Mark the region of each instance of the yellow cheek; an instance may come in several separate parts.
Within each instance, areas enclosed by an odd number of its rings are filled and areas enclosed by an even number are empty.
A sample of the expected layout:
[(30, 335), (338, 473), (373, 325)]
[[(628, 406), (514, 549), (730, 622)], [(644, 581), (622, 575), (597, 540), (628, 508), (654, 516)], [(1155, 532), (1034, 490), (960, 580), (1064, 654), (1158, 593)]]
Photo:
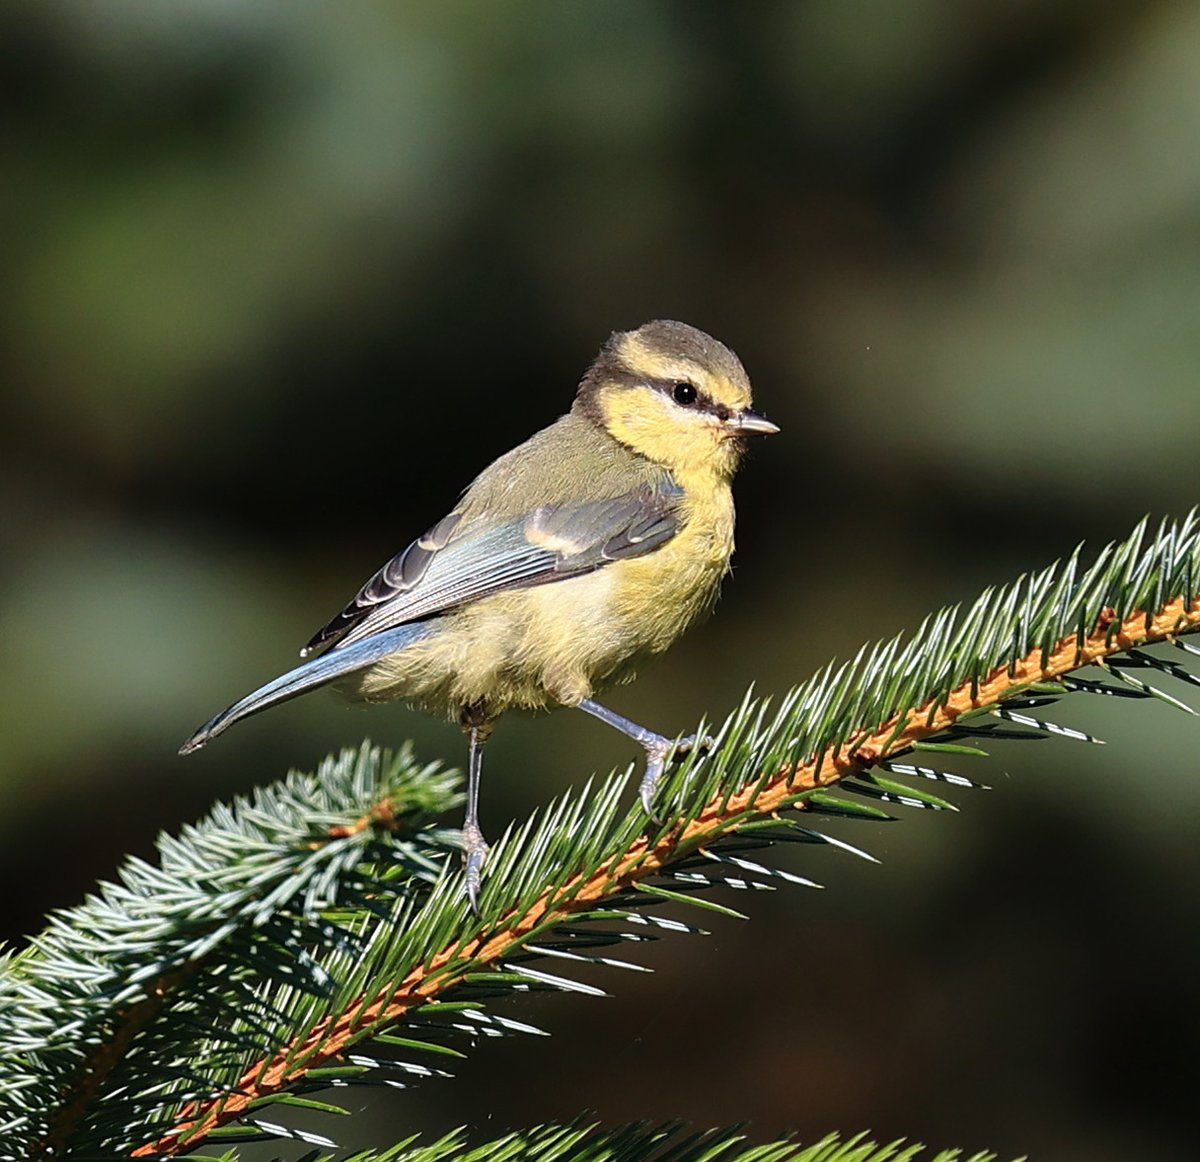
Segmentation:
[(689, 477), (731, 476), (737, 461), (737, 449), (721, 430), (699, 414), (680, 419), (666, 412), (664, 404), (652, 393), (635, 390), (623, 390), (604, 402), (606, 428), (619, 441), (655, 462), (670, 468), (685, 486)]

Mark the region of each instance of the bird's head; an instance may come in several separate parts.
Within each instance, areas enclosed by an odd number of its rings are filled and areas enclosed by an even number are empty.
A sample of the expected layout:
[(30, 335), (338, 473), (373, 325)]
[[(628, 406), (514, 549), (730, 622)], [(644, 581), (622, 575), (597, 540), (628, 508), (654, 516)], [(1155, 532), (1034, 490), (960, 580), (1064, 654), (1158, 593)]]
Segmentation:
[(580, 386), (574, 408), (623, 444), (676, 473), (731, 476), (736, 469), (747, 435), (777, 433), (778, 427), (751, 409), (751, 386), (740, 360), (730, 349), (703, 332), (677, 321), (655, 320), (631, 331), (613, 333), (587, 372)]

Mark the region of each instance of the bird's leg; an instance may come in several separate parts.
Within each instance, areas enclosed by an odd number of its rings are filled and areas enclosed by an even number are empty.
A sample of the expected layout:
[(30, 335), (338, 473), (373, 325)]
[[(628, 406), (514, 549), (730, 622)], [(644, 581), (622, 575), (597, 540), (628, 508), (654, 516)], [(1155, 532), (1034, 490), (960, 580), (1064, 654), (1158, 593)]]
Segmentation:
[(661, 822), (654, 810), (655, 793), (668, 757), (680, 757), (696, 746), (706, 751), (713, 745), (711, 739), (688, 736), (673, 740), (643, 727), (590, 699), (583, 699), (576, 706), (613, 727), (642, 745), (646, 752), (646, 768), (639, 786), (639, 794), (644, 810), (656, 823)]
[(468, 710), (463, 713), (463, 725), (469, 740), (467, 803), (463, 827), (465, 876), (465, 888), (472, 911), (478, 915), (477, 899), (482, 868), (488, 853), (488, 847), (478, 821), (478, 805), (483, 746), (491, 732), (492, 726), (490, 722), (481, 722)]

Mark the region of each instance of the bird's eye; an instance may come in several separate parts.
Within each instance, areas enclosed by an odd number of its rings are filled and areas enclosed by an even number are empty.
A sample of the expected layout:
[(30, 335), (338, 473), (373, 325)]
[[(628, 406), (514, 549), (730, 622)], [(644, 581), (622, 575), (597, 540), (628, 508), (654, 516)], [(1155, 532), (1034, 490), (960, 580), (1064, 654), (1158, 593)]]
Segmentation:
[(695, 403), (699, 394), (695, 386), (688, 382), (679, 382), (674, 385), (673, 390), (673, 397), (676, 402), (683, 406), (689, 406)]

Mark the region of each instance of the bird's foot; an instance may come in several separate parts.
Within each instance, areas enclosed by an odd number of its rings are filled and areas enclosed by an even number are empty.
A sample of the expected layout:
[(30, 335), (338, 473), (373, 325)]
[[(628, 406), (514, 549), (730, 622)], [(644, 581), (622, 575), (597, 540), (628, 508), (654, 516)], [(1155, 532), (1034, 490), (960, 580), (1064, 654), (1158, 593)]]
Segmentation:
[(645, 812), (657, 826), (664, 821), (655, 811), (654, 799), (667, 762), (680, 761), (694, 749), (706, 754), (715, 744), (711, 737), (690, 735), (673, 740), (660, 736), (643, 743), (647, 757), (647, 764), (639, 788), (639, 795)]
[(682, 759), (694, 749), (706, 754), (715, 746), (715, 741), (712, 737), (707, 735), (702, 736), (690, 735), (681, 738), (674, 743), (672, 760)]
[(463, 829), (464, 850), (463, 857), (465, 872), (465, 891), (472, 911), (476, 917), (480, 915), (477, 900), (483, 867), (488, 854), (489, 848), (478, 825), (472, 822), (467, 822)]

